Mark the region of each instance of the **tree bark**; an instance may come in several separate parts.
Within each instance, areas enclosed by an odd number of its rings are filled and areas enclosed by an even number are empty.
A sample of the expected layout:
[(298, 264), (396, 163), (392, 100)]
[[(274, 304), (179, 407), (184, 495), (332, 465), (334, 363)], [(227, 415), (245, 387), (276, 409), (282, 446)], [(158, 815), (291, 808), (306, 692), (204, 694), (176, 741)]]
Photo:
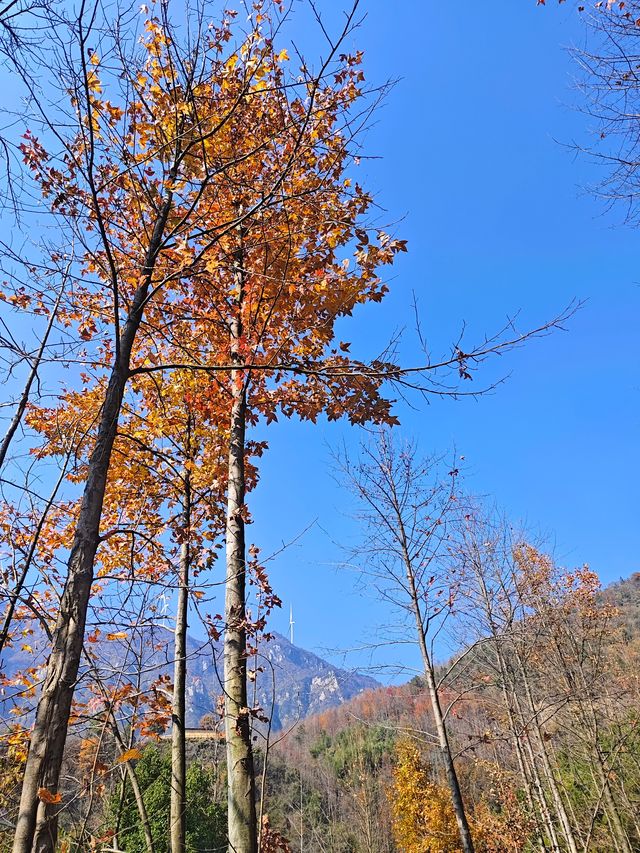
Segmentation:
[[(528, 756), (530, 765), (528, 769), (520, 739), (520, 733), (525, 727), (522, 719), (517, 726), (514, 712), (507, 688), (507, 669), (502, 652), (498, 650), (499, 640), (494, 634), (501, 675), (503, 702), (507, 711), (509, 723), (517, 758), (520, 775), (524, 785), (527, 802), (530, 812), (536, 823), (536, 829), (539, 845), (542, 851), (547, 851), (547, 846), (541, 826), (540, 820), (549, 838), (553, 853), (560, 853), (556, 832), (546, 801), (535, 762), (531, 754)], [(511, 695), (515, 698), (514, 685), (510, 684)], [(524, 734), (527, 739), (529, 734)]]
[(468, 822), (463, 798), (456, 770), (436, 683), (435, 676), (430, 656), (426, 650), (426, 643), (422, 632), (420, 642), (423, 659), (423, 666), (441, 754), (450, 791), (463, 853), (474, 853), (474, 847)]
[(612, 792), (606, 768), (599, 764), (597, 765), (597, 773), (603, 786), (605, 806), (617, 840), (617, 849), (623, 853), (633, 853), (630, 841), (622, 822), (619, 811)]
[[(610, 776), (611, 770), (601, 748), (599, 734), (599, 724), (593, 702), (590, 698), (592, 693), (588, 679), (581, 664), (577, 674), (580, 679), (585, 700), (580, 699), (578, 705), (584, 722), (585, 730), (589, 733), (594, 757), (592, 765), (595, 774), (602, 788), (606, 814), (610, 823), (613, 834), (617, 840), (616, 849), (624, 853), (633, 853), (631, 843), (622, 821), (610, 782)], [(565, 681), (569, 686), (568, 669), (565, 665)], [(560, 658), (564, 664), (564, 655)]]
[(68, 721), (81, 655), (87, 611), (93, 577), (93, 565), (99, 541), (99, 527), (107, 475), (126, 379), (126, 364), (121, 359), (114, 367), (106, 394), (97, 441), (89, 463), (89, 472), (68, 565), (68, 573), (63, 592), (46, 675), (39, 702), (24, 775), (13, 853), (54, 853), (57, 834), (56, 808), (39, 798), (39, 789), (44, 788), (52, 794), (56, 793), (67, 731)]
[(561, 830), (570, 853), (579, 853), (572, 825), (570, 821), (550, 762), (543, 735), (540, 727), (539, 714), (534, 701), (525, 664), (516, 650), (516, 657), (519, 667), (528, 707), (531, 717), (531, 729), (534, 734), (537, 750), (543, 769), (546, 783), (549, 789), (553, 805), (560, 824)]
[(143, 830), (147, 853), (154, 853), (154, 845), (148, 813), (145, 805), (141, 788), (134, 768), (130, 762), (126, 762), (126, 770), (129, 781), (131, 785)]
[[(246, 568), (245, 522), (244, 518), (246, 485), (245, 477), (246, 393), (245, 379), (241, 370), (233, 370), (229, 379), (232, 399), (230, 424), (226, 526), (226, 580), (224, 648), (224, 679), (225, 725), (228, 783), (228, 853), (257, 853), (257, 827), (254, 767), (249, 710), (247, 704)], [(230, 323), (231, 357), (234, 364), (242, 364), (239, 344), (242, 333), (242, 309), (244, 280), (242, 238), (236, 257), (236, 279), (237, 291), (236, 318)]]
[(513, 685), (512, 695), (519, 719), (521, 728), (524, 734), (524, 744), (530, 767), (543, 819), (554, 853), (561, 853), (561, 848), (556, 829), (545, 791), (530, 733), (530, 723), (522, 709), (517, 691)]
[(416, 627), (417, 634), (430, 700), (441, 755), (451, 796), (463, 853), (474, 853), (474, 847), (462, 794), (456, 770), (437, 687), (433, 665), (427, 644), (421, 608), (403, 522), (398, 512), (398, 521), (400, 528), (402, 553), (406, 571), (406, 575)]
[(56, 795), (66, 738), (69, 716), (81, 657), (87, 613), (94, 573), (94, 561), (100, 538), (99, 530), (108, 472), (129, 369), (133, 346), (141, 321), (154, 267), (171, 205), (170, 193), (158, 216), (142, 271), (142, 282), (136, 291), (119, 341), (115, 362), (111, 372), (103, 403), (95, 446), (89, 459), (88, 472), (68, 564), (68, 568), (45, 678), (37, 709), (24, 775), (12, 853), (54, 853), (57, 840), (57, 804), (47, 803), (38, 796), (41, 789)]
[[(187, 656), (188, 600), (189, 587), (190, 555), (191, 492), (189, 470), (185, 470), (184, 483), (184, 497), (179, 566), (179, 585), (174, 644), (174, 668), (172, 714), (171, 777), (170, 832), (171, 853), (184, 853), (186, 846), (186, 768), (185, 704)], [(186, 433), (188, 442), (189, 426)]]
[[(121, 815), (126, 796), (126, 779), (130, 782), (144, 834), (147, 853), (155, 853), (151, 827), (141, 788), (132, 761), (126, 761), (124, 771), (119, 801), (117, 825), (113, 843), (115, 847), (119, 847), (117, 838), (120, 827)], [(133, 747), (133, 730), (131, 731), (128, 745), (123, 741), (115, 716), (112, 712), (112, 730), (120, 748), (124, 751)]]
[[(481, 594), (482, 601), (490, 632), (493, 641), (500, 674), (503, 703), (508, 716), (509, 724), (517, 757), (518, 765), (531, 815), (535, 819), (539, 845), (543, 852), (548, 848), (540, 824), (540, 820), (547, 834), (553, 853), (561, 853), (554, 825), (544, 794), (536, 763), (531, 748), (526, 724), (522, 718), (514, 680), (510, 675), (510, 670), (505, 659), (501, 644), (504, 639), (496, 621), (490, 595), (479, 561), (473, 560), (474, 570)], [(528, 752), (529, 767), (528, 769), (520, 737), (523, 732)], [(519, 717), (519, 722), (516, 726), (516, 711)], [(534, 799), (538, 803), (535, 809)]]

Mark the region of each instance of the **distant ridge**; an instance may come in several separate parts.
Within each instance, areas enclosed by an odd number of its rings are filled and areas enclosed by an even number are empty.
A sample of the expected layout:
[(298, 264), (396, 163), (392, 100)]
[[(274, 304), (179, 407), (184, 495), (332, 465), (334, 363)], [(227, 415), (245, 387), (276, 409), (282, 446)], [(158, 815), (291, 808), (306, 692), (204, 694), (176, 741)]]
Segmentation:
[[(342, 704), (365, 690), (378, 688), (380, 684), (373, 678), (337, 667), (311, 652), (293, 645), (282, 634), (271, 632), (272, 639), (261, 645), (258, 664), (264, 670), (258, 673), (257, 684), (249, 683), (249, 706), (259, 705), (271, 719), (273, 729), (285, 728), (311, 714), (316, 714)], [(186, 726), (198, 729), (203, 716), (217, 713), (218, 699), (222, 692), (220, 681), (222, 670), (222, 643), (188, 636), (188, 662)], [(171, 677), (173, 665), (172, 656), (173, 634), (169, 625), (153, 624), (143, 629), (143, 690), (161, 675)], [(125, 640), (107, 640), (108, 629), (103, 628), (100, 639), (91, 645), (101, 677), (108, 682), (133, 680), (139, 664)], [(47, 647), (41, 636), (27, 638), (33, 653), (24, 650), (20, 641), (5, 649), (3, 668), (6, 675), (10, 676), (44, 661)], [(4, 689), (0, 694), (0, 704), (5, 721), (11, 717), (9, 711), (13, 702), (10, 689)]]

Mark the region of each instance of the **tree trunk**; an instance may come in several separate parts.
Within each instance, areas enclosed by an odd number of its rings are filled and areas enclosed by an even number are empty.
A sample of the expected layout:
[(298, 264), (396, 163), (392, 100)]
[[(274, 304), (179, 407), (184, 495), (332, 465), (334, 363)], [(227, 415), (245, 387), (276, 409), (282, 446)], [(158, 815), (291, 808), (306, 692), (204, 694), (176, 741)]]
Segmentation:
[[(530, 765), (528, 769), (520, 738), (520, 734), (524, 727), (523, 720), (516, 726), (516, 720), (506, 683), (507, 669), (501, 651), (497, 651), (501, 674), (503, 702), (507, 711), (511, 733), (517, 757), (518, 765), (525, 790), (528, 807), (536, 825), (536, 832), (540, 849), (546, 852), (547, 846), (542, 827), (547, 834), (552, 848), (553, 853), (561, 853), (552, 819), (550, 815), (536, 766), (531, 753), (528, 757)], [(515, 697), (514, 686), (510, 684), (511, 695)], [(500, 641), (494, 636), (497, 647)], [(529, 734), (524, 734), (527, 739)]]
[[(539, 845), (543, 852), (548, 848), (540, 825), (541, 821), (547, 834), (553, 853), (561, 853), (553, 821), (547, 804), (536, 763), (532, 751), (526, 724), (522, 717), (514, 680), (511, 676), (501, 645), (503, 638), (495, 618), (491, 598), (481, 570), (477, 566), (475, 572), (481, 593), (484, 610), (495, 646), (495, 652), (500, 673), (502, 698), (507, 713), (520, 773), (525, 790), (528, 806), (535, 821)], [(526, 757), (520, 739), (520, 733), (524, 733), (526, 746), (528, 753)], [(520, 722), (516, 726), (516, 711)], [(527, 757), (530, 764), (527, 769)]]
[[(147, 853), (154, 853), (154, 843), (149, 819), (141, 788), (132, 761), (126, 761), (119, 800), (118, 815), (116, 831), (113, 841), (114, 847), (119, 847), (117, 837), (120, 827), (121, 815), (126, 795), (126, 779), (130, 782), (144, 834)], [(120, 733), (115, 716), (112, 712), (112, 730), (119, 745), (124, 752), (133, 746), (133, 731), (131, 732), (128, 745), (126, 745)]]
[(172, 711), (171, 780), (170, 831), (171, 853), (184, 853), (186, 842), (186, 752), (185, 729), (185, 701), (187, 658), (187, 631), (190, 560), (190, 538), (191, 492), (189, 471), (185, 469), (184, 486), (183, 520), (181, 534), (183, 538), (180, 547), (178, 600), (175, 627), (173, 696)]
[[(578, 703), (586, 730), (590, 736), (594, 759), (592, 763), (592, 767), (603, 791), (603, 797), (606, 813), (612, 829), (612, 833), (617, 840), (616, 849), (624, 853), (633, 853), (631, 843), (622, 821), (610, 782), (610, 776), (611, 770), (600, 746), (599, 729), (599, 724), (592, 700), (588, 698)], [(591, 697), (591, 687), (581, 665), (577, 671), (585, 697)]]
[(457, 774), (438, 693), (433, 668), (428, 657), (429, 663), (423, 660), (425, 673), (441, 756), (445, 769), (448, 786), (450, 790), (463, 853), (473, 853), (474, 848), (463, 798)]
[(596, 733), (594, 749), (596, 759), (594, 763), (594, 772), (602, 788), (606, 814), (613, 830), (613, 834), (617, 840), (616, 849), (622, 853), (634, 853), (627, 833), (622, 823), (619, 810), (612, 791), (609, 779), (610, 770), (606, 765), (606, 761), (600, 749)]
[(401, 532), (403, 557), (415, 621), (417, 634), (436, 730), (441, 755), (451, 796), (463, 853), (475, 853), (461, 790), (449, 741), (448, 734), (438, 692), (431, 656), (428, 649), (419, 598), (415, 583), (414, 573), (404, 531), (404, 526), (400, 514), (398, 516)]
[(545, 778), (567, 847), (570, 853), (579, 853), (573, 829), (557, 784), (549, 758), (540, 724), (538, 713), (533, 697), (525, 665), (517, 651), (516, 656), (519, 667), (528, 707), (531, 715), (531, 728), (534, 734), (538, 754), (541, 760)]
[[(226, 584), (225, 607), (224, 658), (225, 727), (228, 782), (228, 853), (257, 853), (257, 825), (255, 791), (255, 779), (249, 710), (247, 706), (246, 583), (245, 506), (245, 470), (246, 392), (245, 379), (240, 369), (231, 372), (230, 386), (232, 398), (228, 462), (228, 483), (226, 525)], [(242, 332), (241, 316), (244, 280), (242, 246), (236, 256), (237, 316), (230, 326), (232, 363), (243, 363), (238, 347)]]
[(129, 760), (126, 764), (127, 775), (131, 785), (143, 830), (147, 853), (154, 853), (154, 845), (148, 813), (145, 805), (141, 788), (136, 775), (135, 770)]
[(535, 753), (531, 740), (529, 722), (525, 718), (515, 687), (512, 687), (512, 694), (519, 718), (524, 737), (525, 750), (528, 758), (534, 784), (543, 819), (554, 853), (561, 853), (561, 848), (556, 829), (548, 802)]
[(135, 338), (141, 322), (155, 262), (171, 205), (170, 194), (158, 217), (142, 271), (143, 281), (135, 293), (128, 316), (119, 340), (116, 356), (104, 398), (95, 446), (89, 459), (88, 472), (68, 564), (68, 572), (64, 587), (45, 678), (37, 709), (24, 775), (12, 853), (53, 853), (56, 847), (58, 804), (46, 804), (39, 794), (41, 788), (56, 795), (67, 733), (68, 721), (81, 657), (86, 619), (93, 578), (94, 562), (99, 540), (99, 530), (107, 478)]
[(120, 360), (113, 370), (105, 399), (97, 441), (89, 463), (89, 472), (68, 565), (68, 574), (61, 598), (60, 607), (45, 679), (38, 707), (24, 774), (17, 824), (12, 853), (51, 853), (55, 850), (57, 833), (56, 808), (40, 799), (38, 790), (45, 789), (52, 794), (56, 794), (67, 731), (68, 721), (81, 656), (86, 618), (93, 576), (93, 566), (99, 539), (99, 527), (107, 475), (126, 379), (126, 365)]

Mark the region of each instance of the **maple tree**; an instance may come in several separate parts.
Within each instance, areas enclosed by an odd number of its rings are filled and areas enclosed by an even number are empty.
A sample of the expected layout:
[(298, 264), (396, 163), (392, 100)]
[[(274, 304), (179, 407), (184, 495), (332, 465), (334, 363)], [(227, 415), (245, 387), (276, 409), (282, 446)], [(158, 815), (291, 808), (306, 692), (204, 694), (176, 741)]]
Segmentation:
[[(236, 695), (228, 739), (232, 746), (236, 725), (243, 727), (242, 748), (248, 747), (243, 626), (234, 639), (234, 619), (242, 626), (244, 609), (242, 519), (244, 500), (244, 442), (245, 394), (240, 368), (251, 359), (251, 374), (260, 369), (264, 410), (280, 405), (287, 414), (296, 409), (312, 419), (323, 408), (333, 417), (348, 411), (353, 420), (388, 417), (389, 406), (377, 396), (383, 377), (377, 375), (354, 381), (344, 356), (328, 359), (336, 378), (324, 381), (312, 359), (317, 359), (331, 340), (333, 322), (363, 300), (380, 298), (385, 289), (373, 271), (405, 246), (382, 235), (376, 244), (360, 231), (357, 273), (349, 273), (335, 251), (352, 240), (357, 219), (371, 202), (359, 187), (348, 193), (349, 181), (339, 182), (348, 152), (336, 120), (359, 95), (359, 58), (339, 57), (334, 86), (324, 84), (325, 71), (337, 55), (336, 44), (317, 79), (306, 73), (298, 87), (308, 96), (287, 100), (282, 69), (287, 52), (276, 53), (258, 26), (266, 16), (258, 8), (254, 29), (236, 50), (223, 55), (231, 37), (229, 20), (203, 39), (202, 53), (188, 70), (177, 54), (169, 18), (149, 20), (140, 53), (132, 58), (91, 19), (80, 15), (70, 44), (78, 49), (78, 66), (60, 70), (61, 87), (72, 70), (71, 107), (78, 120), (56, 160), (30, 130), (25, 133), (23, 157), (54, 213), (79, 246), (72, 285), (65, 293), (57, 312), (63, 323), (71, 323), (92, 351), (83, 354), (84, 388), (63, 396), (68, 413), (86, 421), (93, 410), (96, 423), (82, 437), (85, 462), (74, 475), (85, 483), (83, 499), (75, 511), (68, 572), (64, 584), (46, 682), (39, 704), (25, 775), (15, 849), (48, 849), (55, 841), (55, 804), (37, 796), (39, 791), (55, 791), (80, 653), (109, 483), (118, 481), (111, 466), (129, 378), (159, 372), (159, 353), (189, 353), (188, 369), (202, 366), (185, 340), (204, 329), (209, 348), (228, 355), (226, 363), (205, 364), (210, 369), (227, 371), (232, 400), (229, 501), (227, 543), (240, 571), (229, 570), (226, 644), (237, 645), (236, 661), (226, 674), (227, 695)], [(266, 391), (270, 380), (294, 349), (303, 370), (312, 364), (305, 382), (291, 380)], [(60, 410), (33, 412), (31, 425), (45, 432), (47, 424), (59, 436)], [(254, 339), (246, 346), (248, 319), (242, 316), (246, 291)], [(57, 125), (42, 111), (43, 128), (57, 135)], [(295, 399), (304, 385), (311, 389), (303, 405)], [(253, 253), (261, 272), (246, 273)], [(311, 286), (315, 299), (293, 299)], [(298, 197), (303, 200), (297, 215), (289, 207)], [(237, 688), (230, 689), (233, 668), (237, 669)], [(309, 332), (310, 316), (316, 320), (316, 331)], [(291, 293), (291, 274), (299, 279)], [(101, 46), (86, 48), (91, 39)]]
[[(143, 624), (158, 618), (157, 604), (149, 609), (149, 597), (155, 595), (154, 589), (178, 588), (171, 709), (150, 702), (143, 710), (139, 687), (123, 674), (118, 677), (119, 689), (103, 696), (111, 710), (122, 709), (123, 723), (132, 733), (138, 730), (143, 737), (165, 727), (171, 710), (173, 749), (173, 770), (171, 780), (171, 835), (173, 848), (182, 850), (186, 836), (185, 698), (187, 657), (186, 642), (188, 599), (197, 603), (206, 595), (207, 583), (202, 577), (214, 563), (216, 550), (209, 550), (224, 526), (223, 500), (226, 474), (223, 462), (224, 432), (205, 417), (205, 409), (193, 409), (198, 385), (192, 374), (175, 372), (162, 379), (138, 377), (131, 382), (136, 394), (135, 403), (124, 402), (105, 493), (101, 526), (105, 529), (96, 562), (94, 597), (100, 589), (99, 600), (89, 608), (89, 642), (104, 642), (104, 629), (93, 631), (91, 625), (122, 624), (126, 630), (111, 631), (105, 638), (124, 647), (124, 660), (128, 661), (127, 637), (135, 638), (135, 624), (141, 625), (141, 640), (155, 642)], [(54, 417), (40, 408), (34, 408), (30, 417), (46, 440), (39, 453), (55, 453), (62, 436), (75, 436), (75, 424), (86, 417), (86, 399), (75, 394)], [(105, 671), (104, 679), (113, 680), (108, 660), (97, 667)], [(256, 472), (248, 459), (248, 486), (255, 482)], [(77, 510), (77, 506), (64, 522), (68, 534)], [(136, 719), (130, 717), (132, 697), (136, 697)], [(77, 445), (76, 458), (86, 458), (87, 451)], [(133, 673), (146, 667), (142, 660), (132, 668)], [(128, 774), (135, 793), (136, 782), (129, 766)], [(75, 716), (83, 723), (76, 702)], [(163, 693), (168, 685), (157, 684)], [(62, 533), (59, 516), (56, 529)], [(82, 437), (89, 446), (90, 437)]]
[[(251, 69), (234, 73), (235, 59), (221, 58), (228, 39), (228, 23), (207, 38), (207, 71), (219, 97), (213, 110), (210, 85), (201, 89), (199, 103), (195, 94), (203, 64), (183, 71), (182, 93), (191, 93), (191, 100), (177, 99), (177, 63), (167, 34), (168, 23), (148, 22), (148, 36), (134, 78), (129, 76), (133, 66), (127, 64), (127, 86), (121, 88), (123, 107), (102, 96), (107, 74), (118, 85), (119, 78), (95, 52), (87, 59), (85, 46), (94, 22), (79, 18), (79, 72), (73, 84), (72, 106), (79, 115), (78, 131), (67, 139), (58, 169), (37, 139), (28, 133), (23, 147), (25, 159), (56, 214), (64, 219), (85, 251), (78, 261), (84, 274), (96, 277), (98, 288), (77, 279), (72, 301), (61, 306), (85, 340), (98, 336), (97, 363), (111, 365), (93, 391), (101, 415), (87, 469), (84, 497), (79, 510), (46, 683), (42, 693), (25, 773), (15, 849), (50, 849), (55, 843), (54, 813), (42, 799), (37, 810), (38, 791), (56, 788), (75, 676), (77, 672), (109, 466), (136, 337), (144, 315), (168, 309), (174, 297), (167, 292), (193, 269), (195, 257), (206, 257), (206, 244), (213, 244), (238, 217), (234, 211), (228, 219), (215, 208), (215, 236), (208, 236), (193, 224), (203, 208), (209, 208), (218, 191), (213, 177), (220, 174), (193, 157), (225, 127), (239, 103), (254, 95)], [(254, 151), (244, 151), (241, 159), (262, 162), (263, 142)], [(124, 62), (121, 43), (112, 43), (110, 60)], [(190, 236), (199, 246), (180, 253), (175, 247)], [(224, 157), (223, 175), (233, 159), (222, 144), (218, 156)], [(99, 236), (98, 248), (87, 239), (93, 232)], [(267, 203), (269, 196), (261, 195), (257, 206)], [(181, 167), (191, 172), (178, 178)], [(254, 59), (250, 44), (247, 61)]]

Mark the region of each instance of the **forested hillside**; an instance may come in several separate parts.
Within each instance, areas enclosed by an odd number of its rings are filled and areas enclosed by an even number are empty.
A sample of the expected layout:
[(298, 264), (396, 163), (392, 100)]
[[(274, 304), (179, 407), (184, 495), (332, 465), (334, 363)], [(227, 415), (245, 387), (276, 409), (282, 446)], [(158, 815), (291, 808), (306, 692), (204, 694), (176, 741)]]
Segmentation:
[[(439, 669), (445, 676), (440, 692), (476, 848), (487, 852), (536, 850), (538, 840), (556, 837), (560, 849), (569, 849), (568, 838), (578, 848), (605, 853), (613, 848), (635, 850), (640, 843), (637, 815), (640, 811), (640, 687), (640, 574), (599, 590), (593, 575), (583, 570), (554, 579), (540, 571), (549, 564), (531, 552), (536, 574), (534, 587), (520, 593), (534, 596), (519, 619), (498, 635), (481, 637), (474, 648)], [(265, 761), (264, 806), (271, 827), (287, 837), (291, 851), (335, 851), (353, 853), (459, 849), (457, 830), (434, 730), (433, 712), (424, 679), (417, 677), (402, 686), (369, 688), (338, 706), (300, 720), (268, 741), (261, 735), (256, 752), (261, 779)], [(83, 786), (97, 773), (105, 778), (94, 790), (90, 824), (109, 836), (115, 828), (121, 850), (145, 853), (147, 849), (132, 791), (120, 785), (109, 769), (121, 748), (111, 734), (99, 730), (70, 742), (64, 774), (67, 795), (74, 790), (82, 803)], [(224, 844), (225, 800), (225, 756), (218, 716), (211, 713), (196, 739), (188, 738), (188, 836), (193, 850)], [(130, 751), (154, 839), (161, 849), (167, 832), (170, 791), (170, 747), (166, 739), (148, 734)], [(16, 777), (11, 752), (4, 757), (3, 808), (10, 815)], [(77, 805), (64, 812), (63, 833), (74, 832)]]
[[(516, 626), (508, 640), (504, 636), (487, 645), (476, 663), (441, 689), (449, 709), (449, 728), (479, 849), (497, 851), (535, 850), (541, 822), (548, 821), (564, 850), (570, 838), (578, 850), (606, 851), (624, 849), (639, 850), (640, 778), (640, 574), (635, 574), (597, 593), (587, 612), (566, 611), (567, 602), (558, 602), (558, 610), (530, 615), (531, 623)], [(270, 810), (284, 822), (294, 850), (458, 851), (457, 833), (437, 748), (433, 742), (433, 719), (422, 679), (418, 678), (405, 685), (369, 691), (332, 711), (307, 719), (274, 752), (274, 781), (270, 789)], [(502, 652), (509, 658), (503, 676), (494, 665)], [(513, 671), (518, 660), (527, 656), (526, 673)]]
[[(527, 679), (508, 667), (505, 685), (495, 667), (499, 645), (508, 645), (504, 636), (462, 675), (453, 677), (441, 688), (444, 701), (450, 707), (449, 727), (478, 847), (489, 852), (535, 850), (539, 823), (548, 819), (560, 839), (564, 832), (579, 849), (607, 852), (628, 839), (628, 850), (640, 847), (637, 816), (640, 812), (640, 574), (635, 574), (596, 593), (585, 612), (567, 611), (568, 601), (557, 602), (558, 613), (544, 612), (546, 624), (516, 625), (518, 655), (528, 655)], [(437, 748), (433, 742), (433, 718), (423, 679), (418, 677), (403, 686), (372, 689), (334, 709), (304, 720), (272, 751), (268, 790), (269, 815), (285, 830), (293, 850), (387, 851), (458, 850), (457, 832)], [(512, 694), (505, 703), (504, 687)]]

